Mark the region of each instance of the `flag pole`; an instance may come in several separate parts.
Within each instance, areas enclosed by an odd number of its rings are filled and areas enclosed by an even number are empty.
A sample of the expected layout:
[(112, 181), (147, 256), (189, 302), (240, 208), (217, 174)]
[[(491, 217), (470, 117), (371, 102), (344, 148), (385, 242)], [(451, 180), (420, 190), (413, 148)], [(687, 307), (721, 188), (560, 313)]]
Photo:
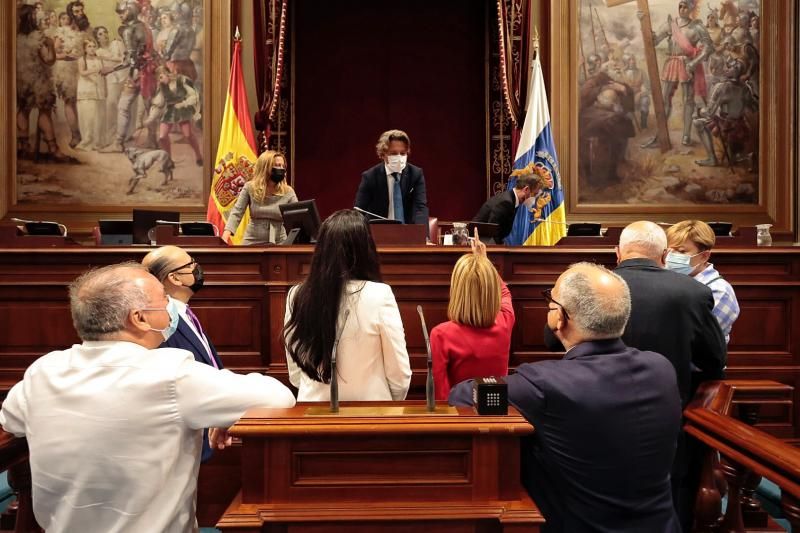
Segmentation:
[(538, 60), (539, 58), (540, 42), (540, 38), (538, 28), (538, 26), (534, 26), (534, 29), (532, 37), (533, 60)]

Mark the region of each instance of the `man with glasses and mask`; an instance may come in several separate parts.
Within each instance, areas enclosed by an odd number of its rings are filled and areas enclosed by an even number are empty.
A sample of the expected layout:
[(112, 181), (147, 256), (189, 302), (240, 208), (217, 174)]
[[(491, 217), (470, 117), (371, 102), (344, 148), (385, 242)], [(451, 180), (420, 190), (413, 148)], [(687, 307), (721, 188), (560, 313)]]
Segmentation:
[[(220, 369), (224, 368), (220, 357), (211, 341), (206, 335), (198, 318), (189, 306), (189, 301), (204, 285), (204, 274), (202, 268), (186, 251), (176, 246), (169, 245), (159, 248), (147, 254), (141, 264), (161, 282), (179, 316), (176, 332), (161, 344), (162, 348), (180, 348), (192, 352), (196, 361)], [(202, 462), (207, 461), (214, 453), (208, 442), (206, 429), (203, 441)]]
[[(562, 274), (552, 289), (543, 292), (548, 307), (547, 322), (567, 350), (563, 358), (519, 365), (515, 374), (506, 377), (509, 402), (537, 429), (533, 435), (524, 439), (521, 462), (523, 483), (547, 520), (542, 530), (546, 533), (578, 533), (594, 531), (677, 533), (680, 529), (672, 503), (669, 479), (681, 417), (680, 399), (674, 369), (661, 354), (629, 348), (620, 338), (631, 312), (631, 297), (624, 279), (601, 266), (578, 262)], [(472, 401), (472, 381), (467, 381), (455, 386), (448, 400), (452, 405), (470, 405)]]
[[(50, 533), (88, 531), (196, 531), (195, 512), (197, 484), (203, 427), (228, 428), (250, 408), (263, 407), (288, 408), (296, 403), (290, 390), (276, 380), (260, 374), (239, 375), (198, 363), (187, 350), (158, 347), (175, 332), (179, 316), (160, 282), (138, 263), (124, 263), (89, 271), (71, 284), (69, 291), (73, 324), (82, 342), (62, 351), (54, 351), (38, 359), (26, 370), (23, 380), (12, 388), (0, 410), (0, 423), (10, 434), (27, 437), (30, 454), (34, 514), (40, 526)], [(227, 431), (213, 432), (216, 445), (227, 441)]]

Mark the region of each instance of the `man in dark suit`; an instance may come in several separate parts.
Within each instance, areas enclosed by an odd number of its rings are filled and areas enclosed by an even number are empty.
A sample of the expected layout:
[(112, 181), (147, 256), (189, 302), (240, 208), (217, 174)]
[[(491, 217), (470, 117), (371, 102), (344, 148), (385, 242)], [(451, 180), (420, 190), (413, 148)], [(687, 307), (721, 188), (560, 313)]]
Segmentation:
[(362, 180), (358, 189), (354, 205), (359, 208), (392, 220), (399, 220), (403, 223), (428, 225), (428, 210), (424, 175), (422, 169), (408, 163), (407, 158), (410, 151), (410, 139), (406, 133), (400, 130), (388, 130), (381, 135), (376, 146), (377, 155), (382, 162), (362, 173)]
[[(520, 365), (515, 374), (506, 377), (509, 401), (535, 428), (535, 433), (522, 442), (522, 481), (547, 520), (543, 532), (550, 533), (614, 532), (678, 533), (680, 529), (672, 502), (669, 479), (681, 417), (680, 399), (675, 374), (669, 362), (660, 354), (628, 348), (619, 338), (629, 317), (631, 304), (628, 288), (622, 278), (597, 265), (579, 262), (562, 274), (551, 291), (544, 292), (548, 307), (547, 323), (567, 349), (564, 358)], [(471, 380), (455, 386), (450, 395), (450, 404), (471, 405)]]
[[(668, 251), (666, 233), (653, 222), (641, 221), (632, 223), (623, 230), (617, 250), (618, 267), (614, 270), (628, 283), (632, 302), (631, 316), (622, 338), (625, 343), (640, 350), (651, 350), (664, 355), (672, 364), (675, 370), (683, 408), (690, 401), (698, 384), (703, 380), (723, 379), (727, 353), (725, 338), (713, 313), (714, 300), (710, 289), (692, 278), (663, 268)], [(692, 443), (686, 442), (685, 435), (681, 432), (672, 478), (674, 499), (684, 530), (690, 531), (699, 465), (694, 464), (698, 458)]]
[[(206, 335), (198, 319), (188, 304), (193, 295), (203, 287), (204, 277), (202, 268), (186, 251), (176, 246), (164, 246), (147, 254), (142, 263), (163, 285), (168, 296), (174, 300), (180, 316), (177, 329), (173, 335), (159, 347), (183, 348), (192, 352), (196, 361), (221, 369), (223, 364), (213, 344)], [(203, 448), (201, 461), (207, 461), (214, 451), (209, 447), (207, 429), (203, 436)]]
[(473, 222), (493, 223), (498, 225), (494, 238), (495, 243), (503, 244), (506, 237), (511, 232), (518, 206), (526, 203), (530, 199), (536, 196), (543, 188), (547, 187), (545, 178), (527, 169), (525, 174), (519, 175), (513, 189), (504, 192), (491, 197), (482, 205), (478, 212), (473, 218)]

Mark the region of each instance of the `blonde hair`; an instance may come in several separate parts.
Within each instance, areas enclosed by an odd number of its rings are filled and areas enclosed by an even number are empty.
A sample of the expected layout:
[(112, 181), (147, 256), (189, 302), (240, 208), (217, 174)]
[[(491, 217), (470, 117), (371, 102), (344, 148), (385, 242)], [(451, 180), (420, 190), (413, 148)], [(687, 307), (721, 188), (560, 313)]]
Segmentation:
[(687, 240), (695, 244), (701, 252), (710, 250), (714, 247), (715, 241), (715, 234), (709, 225), (702, 221), (698, 220), (684, 220), (669, 227), (666, 233), (669, 247), (677, 247)]
[[(273, 168), (275, 159), (279, 157), (285, 160), (285, 156), (279, 152), (269, 150), (264, 152), (259, 156), (255, 165), (251, 182), (251, 193), (256, 202), (263, 203), (267, 196), (267, 184)], [(276, 187), (274, 195), (281, 196), (291, 193), (292, 189), (284, 178)]]
[(468, 254), (461, 257), (457, 262), (453, 270), (451, 278), (450, 297), (448, 308), (448, 318), (452, 321), (464, 325), (480, 328), (488, 328), (494, 324), (501, 305), (501, 287), (498, 274), (491, 262), (488, 258), (472, 254)]
[(410, 152), (410, 138), (403, 130), (387, 130), (381, 134), (376, 145), (376, 152), (379, 159), (382, 159), (388, 150), (389, 144), (392, 141), (400, 141), (406, 144), (406, 150)]

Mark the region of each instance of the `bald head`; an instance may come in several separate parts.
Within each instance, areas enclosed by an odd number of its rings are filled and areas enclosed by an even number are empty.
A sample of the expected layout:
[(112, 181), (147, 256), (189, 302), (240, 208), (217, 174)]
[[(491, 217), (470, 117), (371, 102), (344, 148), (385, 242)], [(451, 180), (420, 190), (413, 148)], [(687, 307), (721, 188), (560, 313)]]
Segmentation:
[(152, 251), (146, 255), (142, 261), (142, 265), (160, 281), (163, 282), (171, 270), (176, 269), (190, 262), (191, 258), (187, 252), (179, 247), (171, 245), (167, 245)]
[(128, 314), (133, 310), (149, 307), (152, 299), (163, 293), (163, 289), (154, 277), (148, 273), (146, 269), (137, 263), (131, 262), (108, 266), (87, 272), (74, 281), (69, 287), (71, 310), (74, 326), (81, 340), (107, 340), (116, 339), (117, 335), (125, 330), (128, 325)]
[(554, 296), (569, 314), (569, 319), (573, 324), (581, 341), (616, 338), (622, 335), (630, 314), (631, 305), (629, 288), (621, 277), (602, 266), (590, 263), (578, 263), (573, 265), (559, 277), (553, 291)]
[(667, 248), (667, 240), (666, 235), (663, 229), (655, 223), (648, 221), (637, 221), (626, 226), (621, 234), (618, 249), (618, 261), (634, 258), (646, 258), (662, 264), (664, 254)]

